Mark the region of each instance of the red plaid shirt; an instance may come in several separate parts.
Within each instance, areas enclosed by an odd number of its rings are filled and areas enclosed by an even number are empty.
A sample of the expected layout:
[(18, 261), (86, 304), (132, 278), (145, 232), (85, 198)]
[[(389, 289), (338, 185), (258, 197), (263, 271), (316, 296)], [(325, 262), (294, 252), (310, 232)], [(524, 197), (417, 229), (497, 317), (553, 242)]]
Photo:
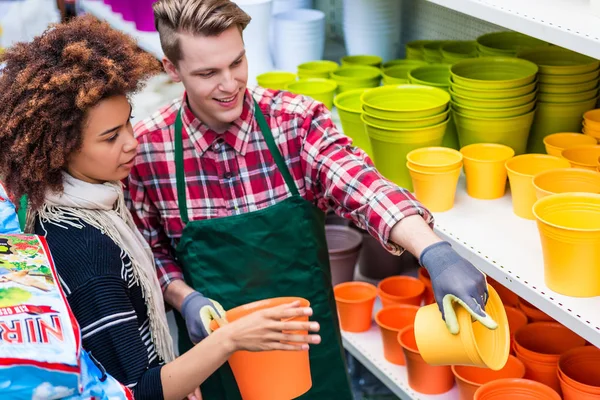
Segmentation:
[(187, 184), (187, 203), (190, 221), (225, 217), (254, 211), (271, 206), (287, 198), (290, 194), (255, 121), (252, 97), (257, 100), (273, 133), (274, 138), (289, 168), (301, 195), (322, 209), (333, 208), (337, 214), (350, 219), (360, 227), (366, 229), (391, 251), (399, 253), (402, 249), (388, 241), (391, 228), (404, 217), (420, 213), (428, 223), (434, 222), (431, 214), (407, 191), (398, 187), (381, 176), (363, 151), (351, 145), (351, 140), (339, 132), (332, 120), (330, 112), (321, 104), (306, 97), (259, 88), (247, 89), (244, 107), (241, 116), (226, 133), (218, 134), (206, 127), (195, 117), (185, 101), (178, 99), (134, 127), (139, 144), (139, 153), (127, 183), (129, 205), (137, 225), (154, 252), (160, 281), (163, 289), (175, 279), (183, 279), (182, 273), (174, 258), (174, 251), (184, 227), (178, 210), (174, 148), (174, 127), (176, 116), (183, 102), (183, 145), (185, 173)]

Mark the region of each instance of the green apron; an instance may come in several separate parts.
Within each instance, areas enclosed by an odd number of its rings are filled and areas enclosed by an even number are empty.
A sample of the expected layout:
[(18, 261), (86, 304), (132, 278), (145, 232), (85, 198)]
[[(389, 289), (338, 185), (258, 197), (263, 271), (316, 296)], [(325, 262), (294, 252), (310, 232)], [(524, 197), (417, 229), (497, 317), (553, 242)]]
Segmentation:
[[(332, 288), (327, 246), (324, 229), (324, 213), (311, 203), (302, 198), (280, 152), (275, 143), (270, 129), (256, 101), (255, 116), (271, 154), (292, 195), (286, 199), (265, 209), (229, 217), (195, 221), (189, 221), (186, 200), (186, 185), (183, 163), (181, 111), (178, 115), (175, 127), (175, 153), (178, 200), (181, 219), (186, 224), (176, 251), (177, 259), (183, 270), (186, 282), (205, 296), (219, 302), (226, 310), (262, 299), (286, 296), (296, 296), (308, 299), (314, 312), (312, 319), (320, 323), (321, 344), (312, 346), (309, 352), (313, 385), (310, 391), (299, 398), (314, 400), (352, 400), (352, 395), (345, 363), (335, 301)], [(242, 400), (229, 364), (225, 364), (201, 386), (203, 397), (208, 400)], [(179, 331), (179, 349), (182, 354), (192, 347), (183, 318), (176, 314)]]

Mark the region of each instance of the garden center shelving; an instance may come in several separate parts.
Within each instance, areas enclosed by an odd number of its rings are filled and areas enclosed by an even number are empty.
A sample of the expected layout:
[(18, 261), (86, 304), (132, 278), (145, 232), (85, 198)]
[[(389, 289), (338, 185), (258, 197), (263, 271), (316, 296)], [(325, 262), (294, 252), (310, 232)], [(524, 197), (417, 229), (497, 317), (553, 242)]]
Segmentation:
[[(486, 201), (473, 199), (466, 195), (463, 178), (460, 180), (454, 208), (448, 212), (436, 214), (436, 232), (451, 243), (457, 251), (488, 275), (595, 345), (600, 347), (600, 298), (578, 298), (563, 296), (549, 290), (544, 282), (541, 246), (535, 221), (522, 219), (513, 214), (509, 192), (501, 199)], [(594, 16), (587, 0), (405, 0), (404, 27), (404, 40), (449, 38), (454, 39), (472, 39), (480, 34), (506, 28), (521, 32), (596, 58), (600, 58), (600, 18)], [(375, 323), (369, 332), (359, 334), (343, 333), (344, 347), (397, 395), (402, 399), (437, 400), (458, 400), (456, 389), (440, 396), (428, 396), (417, 393), (408, 387), (405, 368), (388, 363), (383, 357), (381, 338)], [(82, 0), (81, 7), (138, 39), (140, 47), (160, 58), (162, 54), (157, 33), (136, 32), (132, 25), (124, 23), (99, 1)], [(316, 2), (331, 2), (330, 8), (340, 7), (341, 1), (329, 0), (316, 0)], [(339, 8), (332, 17), (334, 23), (342, 16)]]

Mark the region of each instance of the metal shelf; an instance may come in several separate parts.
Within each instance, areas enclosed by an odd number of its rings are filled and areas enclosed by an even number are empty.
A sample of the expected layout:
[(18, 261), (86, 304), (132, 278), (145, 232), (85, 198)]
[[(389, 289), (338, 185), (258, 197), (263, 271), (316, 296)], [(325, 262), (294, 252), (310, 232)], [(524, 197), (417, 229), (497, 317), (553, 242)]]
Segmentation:
[(600, 17), (593, 16), (589, 0), (427, 0), (427, 1), (500, 26), (511, 29), (596, 58), (600, 58)]
[(120, 14), (114, 13), (109, 6), (98, 0), (81, 0), (80, 5), (83, 10), (95, 16), (99, 19), (104, 20), (109, 23), (112, 27), (130, 35), (136, 39), (140, 48), (150, 53), (160, 60), (163, 58), (163, 52), (160, 43), (158, 32), (144, 32), (138, 31), (133, 23), (125, 21), (121, 18)]
[(511, 196), (508, 192), (503, 198), (495, 200), (479, 200), (472, 198), (466, 194), (463, 177), (461, 177), (456, 195), (455, 205), (450, 211), (435, 214), (436, 225), (435, 230), (442, 238), (449, 241), (457, 251), (485, 273), (596, 346), (600, 346), (600, 297), (580, 298), (565, 296), (554, 292), (547, 287), (544, 281), (544, 269), (541, 243), (535, 221), (523, 219), (515, 215), (512, 210)]

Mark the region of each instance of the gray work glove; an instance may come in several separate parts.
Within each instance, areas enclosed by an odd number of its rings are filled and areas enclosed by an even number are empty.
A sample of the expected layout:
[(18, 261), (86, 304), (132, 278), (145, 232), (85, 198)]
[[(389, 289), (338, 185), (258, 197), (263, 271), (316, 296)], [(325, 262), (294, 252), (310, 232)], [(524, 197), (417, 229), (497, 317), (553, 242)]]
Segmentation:
[(225, 311), (219, 303), (203, 296), (200, 292), (195, 291), (189, 294), (184, 300), (182, 304), (181, 313), (185, 320), (190, 340), (195, 344), (199, 342), (213, 332), (210, 326), (210, 322), (215, 319), (225, 317)]
[(485, 275), (464, 258), (457, 254), (448, 242), (437, 242), (424, 249), (419, 261), (429, 272), (436, 301), (449, 330), (453, 334), (458, 334), (460, 329), (453, 303), (458, 303), (468, 311), (474, 319), (480, 322), (489, 329), (496, 329), (498, 324), (484, 312), (488, 297), (487, 285)]

